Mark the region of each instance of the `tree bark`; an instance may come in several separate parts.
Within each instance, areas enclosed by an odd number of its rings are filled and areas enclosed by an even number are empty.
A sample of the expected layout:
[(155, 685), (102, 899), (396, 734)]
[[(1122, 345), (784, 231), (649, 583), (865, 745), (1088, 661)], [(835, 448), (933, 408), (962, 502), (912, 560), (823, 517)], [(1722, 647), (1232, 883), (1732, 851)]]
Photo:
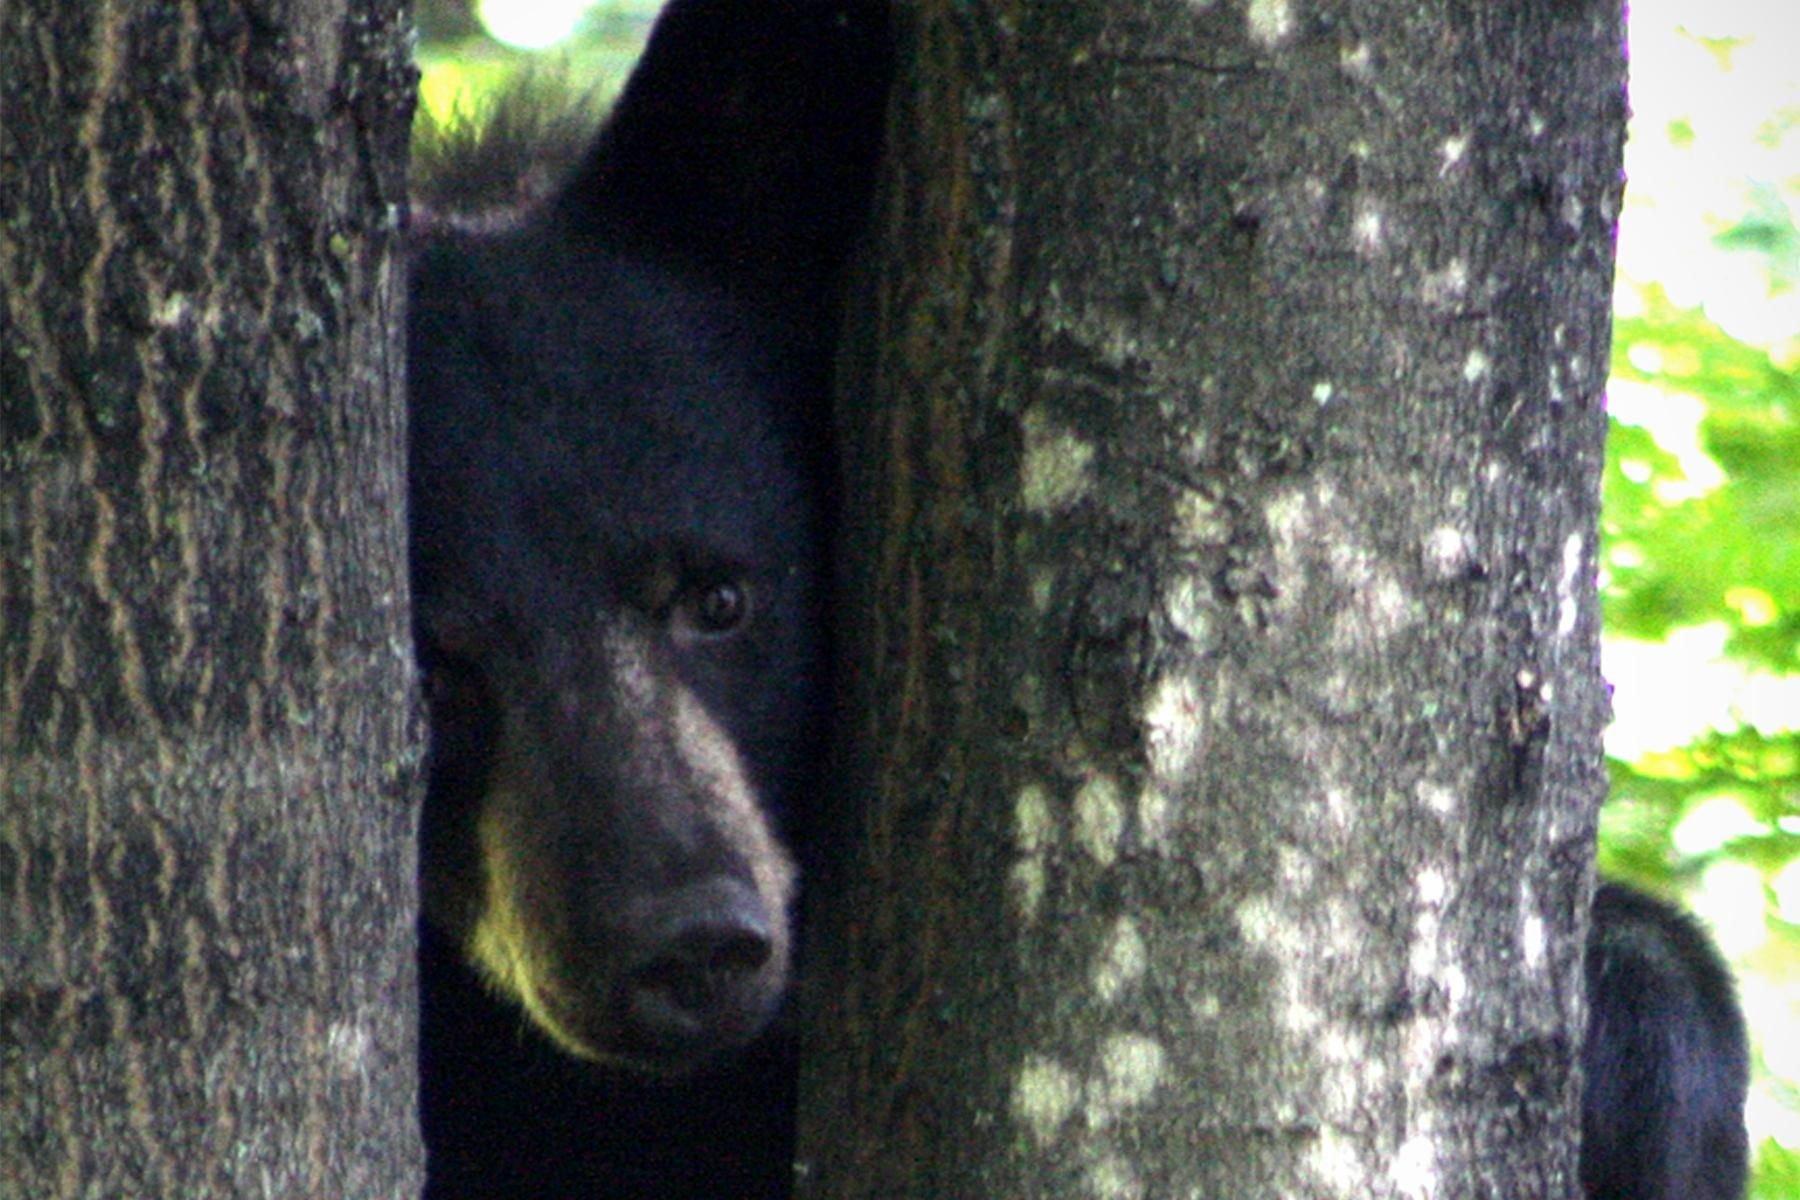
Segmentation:
[(420, 728), (413, 699), (404, 550), (400, 221), (413, 78), (399, 3), (133, 4), (20, 0), (7, 6), (0, 48), (4, 216), (0, 228), (0, 872), (5, 918), (0, 976), (0, 1192), (10, 1197), (395, 1196), (417, 1192), (422, 1161), (414, 1124), (413, 845)]
[(1487, 3), (1442, 7), (1432, 21), (1393, 1), (1215, 4), (1112, 0), (1034, 6), (929, 2), (911, 6), (880, 242), (844, 365), (843, 863), (812, 885), (801, 1152), (803, 1194), (818, 1196), (1574, 1197), (1581, 973), (1606, 700), (1599, 672), (1595, 556), (1612, 257), (1624, 118), (1622, 16), (1617, 3)]

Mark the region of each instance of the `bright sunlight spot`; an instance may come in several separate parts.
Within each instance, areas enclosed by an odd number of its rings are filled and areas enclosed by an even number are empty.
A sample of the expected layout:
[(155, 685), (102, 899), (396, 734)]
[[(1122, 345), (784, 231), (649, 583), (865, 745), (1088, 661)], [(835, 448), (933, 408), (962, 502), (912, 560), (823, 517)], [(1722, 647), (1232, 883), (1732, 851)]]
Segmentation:
[(574, 32), (589, 9), (594, 7), (593, 0), (479, 0), (477, 8), (479, 20), (493, 38), (521, 49), (542, 49), (561, 41)]
[(1795, 69), (1795, 47), (1800, 44), (1800, 6), (1787, 0), (1718, 0), (1699, 6), (1688, 0), (1633, 0), (1629, 17), (1633, 115), (1627, 155), (1628, 184), (1619, 245), (1619, 289), (1623, 308), (1631, 308), (1627, 294), (1647, 281), (1658, 281), (1678, 307), (1702, 306), (1714, 321), (1738, 339), (1768, 348), (1800, 337), (1800, 290), (1771, 291), (1755, 256), (1721, 250), (1710, 240), (1747, 212), (1784, 194), (1791, 201), (1800, 178), (1790, 135), (1783, 140), (1777, 113), (1800, 111), (1800, 72)]
[(1770, 734), (1800, 727), (1800, 675), (1777, 676), (1751, 671), (1724, 656), (1727, 627), (1714, 623), (1675, 630), (1661, 643), (1611, 636), (1602, 642), (1603, 673), (1614, 686), (1614, 719), (1606, 734), (1606, 749), (1611, 756), (1632, 762), (1651, 752), (1683, 745), (1709, 730), (1749, 726)]
[(1724, 483), (1724, 473), (1702, 445), (1700, 431), (1706, 408), (1699, 398), (1628, 380), (1613, 379), (1608, 386), (1608, 411), (1617, 422), (1643, 428), (1652, 435), (1658, 446), (1675, 457), (1685, 478), (1680, 485), (1668, 484), (1658, 489), (1657, 498), (1667, 504), (1698, 497)]

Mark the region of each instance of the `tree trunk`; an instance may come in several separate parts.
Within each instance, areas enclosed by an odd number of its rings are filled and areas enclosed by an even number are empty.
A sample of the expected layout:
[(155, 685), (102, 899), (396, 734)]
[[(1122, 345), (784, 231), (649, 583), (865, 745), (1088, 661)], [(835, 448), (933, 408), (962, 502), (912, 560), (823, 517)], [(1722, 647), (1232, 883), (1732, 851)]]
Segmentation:
[(399, 223), (413, 76), (400, 4), (124, 5), (19, 0), (7, 7), (0, 56), (4, 106), (0, 305), (0, 889), (4, 895), (0, 1193), (10, 1197), (395, 1196), (416, 1192), (421, 1162), (414, 1123), (413, 850), (419, 731), (412, 692), (404, 551)]
[(1599, 673), (1595, 557), (1612, 255), (1624, 114), (1621, 12), (1615, 2), (1450, 5), (1433, 21), (1392, 0), (1304, 5), (1115, 0), (1024, 6), (934, 2), (910, 10), (882, 240), (845, 367), (844, 864), (812, 887), (801, 1149), (803, 1193), (818, 1196), (1574, 1197), (1580, 983), (1606, 700)]

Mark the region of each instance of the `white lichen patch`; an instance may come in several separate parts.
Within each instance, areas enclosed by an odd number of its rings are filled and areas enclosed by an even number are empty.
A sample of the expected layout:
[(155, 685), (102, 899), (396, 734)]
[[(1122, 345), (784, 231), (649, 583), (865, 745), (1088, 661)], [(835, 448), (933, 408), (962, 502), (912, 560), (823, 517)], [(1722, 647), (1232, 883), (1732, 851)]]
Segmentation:
[(1038, 408), (1032, 408), (1023, 415), (1024, 452), (1021, 468), (1022, 499), (1027, 510), (1042, 513), (1065, 510), (1084, 497), (1091, 488), (1094, 447), (1068, 431), (1057, 426)]
[(1318, 1195), (1356, 1195), (1368, 1176), (1360, 1157), (1360, 1141), (1327, 1124), (1321, 1124), (1304, 1155), (1304, 1168), (1316, 1183)]
[(1142, 718), (1149, 765), (1157, 781), (1176, 781), (1186, 777), (1200, 756), (1204, 738), (1202, 703), (1196, 681), (1184, 675), (1167, 675), (1152, 687)]
[(1559, 208), (1559, 215), (1569, 230), (1576, 233), (1580, 232), (1585, 216), (1585, 206), (1577, 193), (1570, 191), (1565, 196)]
[(1047, 849), (1055, 837), (1055, 825), (1049, 793), (1043, 785), (1029, 782), (1021, 788), (1015, 798), (1014, 829), (1016, 846), (1023, 854), (1036, 855)]
[(1430, 810), (1441, 815), (1448, 815), (1456, 809), (1456, 794), (1452, 789), (1431, 781), (1420, 781), (1414, 788), (1415, 797)]
[(1365, 253), (1371, 253), (1381, 248), (1384, 241), (1384, 216), (1379, 206), (1372, 198), (1364, 197), (1358, 203), (1353, 222), (1354, 237), (1358, 248)]
[(1437, 979), (1449, 1001), (1450, 1010), (1454, 1013), (1460, 1011), (1468, 995), (1467, 977), (1457, 965), (1448, 965), (1438, 973)]
[(1451, 308), (1458, 304), (1466, 294), (1468, 283), (1468, 270), (1466, 262), (1460, 258), (1451, 260), (1441, 270), (1427, 273), (1422, 280), (1421, 290), (1423, 299), (1427, 304), (1437, 308)]
[(1580, 612), (1579, 596), (1576, 590), (1585, 551), (1585, 541), (1581, 533), (1573, 533), (1565, 540), (1562, 558), (1562, 567), (1558, 585), (1558, 634), (1565, 637), (1574, 632)]
[(1229, 540), (1231, 532), (1230, 524), (1217, 502), (1192, 489), (1187, 489), (1178, 496), (1173, 507), (1175, 524), (1174, 532), (1178, 541), (1189, 546), (1205, 547), (1223, 544)]
[(1378, 646), (1415, 623), (1423, 616), (1422, 610), (1413, 603), (1406, 589), (1392, 576), (1377, 566), (1371, 556), (1335, 560), (1345, 589), (1355, 602), (1338, 610), (1332, 619), (1333, 643), (1347, 654), (1360, 647)]
[(1450, 580), (1462, 577), (1468, 572), (1473, 558), (1468, 536), (1461, 530), (1449, 525), (1440, 525), (1428, 535), (1425, 548), (1425, 560), (1433, 576), (1441, 580)]
[(1102, 1126), (1124, 1109), (1144, 1104), (1163, 1080), (1166, 1056), (1159, 1042), (1142, 1034), (1122, 1033), (1107, 1038), (1100, 1050), (1100, 1074), (1088, 1082), (1087, 1104), (1090, 1123), (1095, 1129)]
[(150, 317), (151, 323), (157, 328), (168, 329), (180, 326), (187, 320), (191, 306), (187, 296), (180, 292), (170, 292), (152, 307)]
[(1085, 1181), (1089, 1193), (1098, 1200), (1135, 1200), (1144, 1195), (1144, 1185), (1128, 1162), (1112, 1154), (1101, 1154), (1087, 1169)]
[(1248, 0), (1246, 7), (1247, 32), (1251, 40), (1266, 47), (1275, 47), (1291, 33), (1294, 23), (1293, 13), (1288, 0)]
[[(1437, 1148), (1432, 1126), (1419, 1121), (1397, 1148), (1391, 1175), (1398, 1196), (1426, 1198), (1439, 1195), (1443, 1189), (1437, 1165)], [(1420, 1111), (1429, 1111), (1422, 1106)]]
[(1369, 591), (1367, 613), (1376, 620), (1380, 629), (1391, 633), (1410, 625), (1418, 615), (1409, 602), (1409, 594), (1397, 579), (1383, 571), (1378, 575)]
[(1239, 905), (1234, 912), (1235, 921), (1240, 934), (1246, 942), (1256, 947), (1266, 947), (1274, 943), (1278, 931), (1281, 927), (1274, 909), (1265, 897), (1252, 896)]
[(1167, 793), (1153, 784), (1147, 784), (1138, 794), (1136, 805), (1139, 838), (1149, 847), (1166, 850), (1172, 818), (1171, 804)]
[(1074, 808), (1074, 833), (1077, 843), (1102, 867), (1110, 866), (1116, 859), (1124, 823), (1124, 809), (1120, 786), (1112, 777), (1103, 773), (1096, 773), (1085, 781), (1076, 794)]
[(1080, 1085), (1077, 1077), (1052, 1059), (1039, 1055), (1028, 1055), (1015, 1078), (1010, 1105), (1014, 1119), (1024, 1127), (1041, 1147), (1054, 1141), (1060, 1127), (1074, 1109), (1080, 1094)]
[(1294, 846), (1288, 845), (1277, 849), (1278, 876), (1284, 884), (1305, 888), (1312, 884), (1315, 873), (1314, 859), (1309, 854)]
[(1164, 594), (1164, 608), (1172, 626), (1183, 635), (1204, 649), (1210, 645), (1213, 630), (1210, 604), (1210, 591), (1199, 576), (1183, 572), (1173, 578)]
[(1535, 913), (1527, 913), (1524, 918), (1521, 933), (1521, 948), (1523, 960), (1526, 966), (1533, 970), (1542, 969), (1546, 961), (1547, 937), (1544, 921)]
[(1149, 962), (1145, 944), (1135, 922), (1130, 917), (1120, 917), (1116, 921), (1091, 969), (1090, 978), (1095, 993), (1103, 1002), (1112, 1003), (1144, 975)]
[(1034, 922), (1039, 915), (1046, 886), (1046, 871), (1042, 860), (1035, 856), (1017, 861), (1009, 871), (1008, 880), (1009, 894), (1022, 919), (1027, 923)]
[(1306, 493), (1299, 489), (1289, 489), (1275, 492), (1264, 506), (1265, 521), (1271, 533), (1282, 547), (1290, 550), (1307, 527), (1312, 514)]
[(1350, 829), (1354, 820), (1354, 808), (1347, 793), (1340, 787), (1332, 786), (1325, 789), (1325, 813), (1331, 825), (1340, 829)]
[(328, 1027), (326, 1043), (328, 1057), (340, 1072), (348, 1076), (364, 1077), (372, 1068), (374, 1041), (367, 1025), (359, 1022), (335, 1021)]
[(1440, 961), (1441, 907), (1448, 891), (1448, 881), (1439, 868), (1427, 867), (1420, 870), (1415, 877), (1415, 916), (1410, 944), (1408, 968), (1414, 980), (1423, 983), (1435, 977)]
[(1491, 370), (1491, 362), (1483, 350), (1477, 348), (1470, 351), (1463, 364), (1462, 373), (1465, 382), (1473, 384), (1486, 377)]

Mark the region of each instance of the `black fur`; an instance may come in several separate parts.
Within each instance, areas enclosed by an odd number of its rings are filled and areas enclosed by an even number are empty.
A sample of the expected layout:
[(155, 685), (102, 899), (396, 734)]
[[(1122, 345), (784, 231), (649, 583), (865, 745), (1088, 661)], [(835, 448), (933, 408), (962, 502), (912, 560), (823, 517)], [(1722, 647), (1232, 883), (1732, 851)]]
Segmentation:
[(888, 48), (885, 5), (870, 0), (676, 0), (590, 153), (539, 208), (470, 220), (430, 200), (416, 223), (410, 316), (412, 568), (418, 646), (431, 714), (429, 789), (422, 831), (422, 1109), (431, 1196), (784, 1196), (791, 1173), (793, 1045), (778, 1011), (787, 992), (794, 835), (814, 803), (829, 648), (824, 617), (827, 390), (840, 268), (862, 223), (879, 138)]
[(1683, 914), (1660, 902), (1616, 884), (1602, 884), (1596, 895), (1585, 965), (1590, 1018), (1583, 1059), (1586, 1082), (1583, 1110), (1582, 1182), (1595, 1200), (1738, 1200), (1744, 1193), (1747, 1150), (1743, 1119), (1747, 1074), (1745, 1031), (1730, 975), (1705, 935)]

